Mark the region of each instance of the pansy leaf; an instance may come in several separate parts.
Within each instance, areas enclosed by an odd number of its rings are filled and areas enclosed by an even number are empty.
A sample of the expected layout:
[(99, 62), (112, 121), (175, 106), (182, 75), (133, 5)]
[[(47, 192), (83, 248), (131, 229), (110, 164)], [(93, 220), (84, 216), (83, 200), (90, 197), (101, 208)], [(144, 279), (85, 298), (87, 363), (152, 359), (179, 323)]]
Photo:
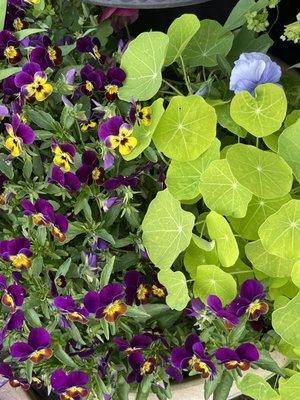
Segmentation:
[(7, 178), (12, 179), (14, 176), (14, 172), (13, 165), (11, 161), (7, 161), (8, 156), (7, 155), (7, 154), (0, 153), (0, 170), (3, 174), (7, 176)]
[(122, 156), (127, 161), (132, 160), (138, 156), (151, 144), (152, 136), (161, 117), (164, 111), (163, 103), (163, 99), (161, 98), (153, 102), (151, 106), (152, 114), (151, 119), (151, 123), (148, 127), (141, 124), (136, 123), (134, 127), (132, 135), (137, 139), (137, 145), (130, 154)]
[(285, 204), (275, 213), (268, 217), (259, 229), (259, 234), (263, 247), (270, 253), (280, 257), (291, 259), (300, 259), (300, 200), (291, 200)]
[(167, 109), (161, 118), (157, 126), (153, 136), (153, 140), (157, 148), (167, 156), (178, 161), (190, 161), (196, 159), (210, 147), (216, 135), (216, 117), (215, 110), (201, 97), (192, 95), (187, 97), (177, 96), (172, 98)]
[(217, 55), (227, 55), (231, 48), (234, 36), (231, 31), (224, 34), (222, 34), (222, 26), (217, 21), (205, 19), (201, 21), (201, 26), (197, 32), (186, 47), (182, 54), (185, 64), (190, 67), (195, 67), (199, 66), (210, 67), (217, 65)]
[(22, 70), (22, 68), (20, 67), (9, 67), (11, 68), (7, 68), (0, 70), (0, 81), (5, 79), (6, 78), (11, 76), (14, 75)]
[(231, 107), (230, 111), (232, 119), (239, 125), (245, 129), (254, 136), (259, 137), (267, 136), (277, 131), (281, 126), (285, 118), (287, 109), (287, 101), (284, 90), (280, 86), (270, 83), (256, 86), (254, 98), (248, 91), (241, 91), (235, 95), (231, 103)]
[(108, 284), (113, 270), (115, 259), (115, 257), (112, 257), (103, 268), (100, 277), (100, 282), (101, 286), (104, 286)]
[(211, 211), (206, 218), (207, 227), (210, 238), (216, 242), (217, 251), (220, 262), (224, 267), (229, 267), (235, 264), (237, 260), (239, 255), (239, 251), (237, 243), (229, 224), (225, 218), (214, 211)]
[(297, 373), (292, 376), (285, 382), (281, 384), (279, 389), (280, 395), (280, 399), (283, 400), (289, 400), (291, 399), (296, 400), (300, 400), (300, 389), (299, 391), (300, 385), (300, 373)]
[(167, 51), (165, 62), (167, 66), (171, 64), (178, 59), (192, 38), (196, 33), (200, 27), (200, 22), (196, 15), (192, 14), (184, 14), (173, 21), (169, 28), (167, 32), (169, 39), (169, 45)]
[(124, 85), (119, 90), (119, 98), (122, 100), (129, 101), (133, 98), (141, 101), (151, 99), (158, 91), (162, 82), (161, 70), (165, 59), (169, 39), (167, 35), (161, 32), (145, 32), (140, 34), (137, 38), (131, 41), (121, 60), (121, 67), (126, 73), (126, 79)]
[[(163, 270), (158, 273), (158, 280), (167, 290), (166, 302), (169, 307), (178, 311), (180, 311), (184, 309), (188, 303), (190, 299), (188, 292), (187, 284), (186, 279), (183, 273), (179, 271), (174, 272), (171, 270)], [(180, 292), (180, 296), (178, 295)]]
[(200, 189), (205, 203), (210, 209), (224, 215), (229, 215), (234, 217), (241, 218), (246, 215), (248, 204), (253, 196), (250, 191), (240, 184), (234, 176), (226, 159), (213, 161), (204, 172), (202, 175), (202, 181), (200, 185)]
[(239, 383), (238, 387), (242, 393), (256, 400), (280, 400), (280, 396), (277, 393), (265, 379), (253, 373), (247, 373)]
[(150, 204), (142, 224), (143, 234), (143, 242), (151, 260), (156, 266), (162, 269), (169, 268), (181, 252), (187, 248), (191, 240), (195, 217), (192, 213), (183, 210), (180, 206), (180, 202), (172, 197), (167, 189), (158, 193), (156, 197)]
[(180, 200), (191, 200), (200, 195), (200, 185), (202, 181), (202, 177), (203, 173), (212, 161), (217, 160), (220, 156), (220, 141), (217, 139), (214, 140), (209, 148), (195, 160), (187, 162), (172, 160), (167, 172), (166, 184), (171, 194), (176, 198)]
[(299, 313), (300, 305), (300, 291), (297, 295), (284, 306), (274, 311), (272, 315), (272, 325), (277, 334), (288, 343), (295, 347), (300, 347), (300, 317)]
[(233, 173), (239, 182), (255, 195), (267, 199), (272, 199), (282, 197), (289, 193), (293, 184), (292, 170), (282, 158), (276, 154), (266, 151), (261, 150), (253, 146), (242, 144), (236, 144), (231, 146), (226, 155), (227, 160)]
[(17, 38), (17, 39), (21, 41), (22, 40), (27, 37), (34, 34), (41, 33), (46, 31), (46, 29), (36, 28), (28, 28), (30, 29), (25, 29), (20, 31), (14, 32), (14, 34)]
[(299, 136), (300, 128), (300, 117), (296, 122), (284, 130), (279, 137), (278, 144), (278, 152), (283, 158), (289, 164), (292, 169), (295, 176), (298, 182), (300, 182), (300, 134)]

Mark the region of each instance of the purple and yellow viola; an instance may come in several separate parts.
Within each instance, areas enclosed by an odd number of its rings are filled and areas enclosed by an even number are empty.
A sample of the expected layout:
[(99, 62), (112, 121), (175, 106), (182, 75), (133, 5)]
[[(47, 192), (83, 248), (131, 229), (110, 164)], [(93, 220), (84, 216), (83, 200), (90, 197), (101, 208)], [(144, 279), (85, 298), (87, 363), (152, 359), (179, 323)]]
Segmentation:
[(56, 166), (60, 167), (64, 172), (69, 172), (71, 168), (71, 165), (75, 164), (74, 163), (74, 158), (76, 154), (76, 147), (72, 145), (67, 143), (63, 144), (59, 144), (58, 142), (54, 140), (51, 147), (52, 147), (52, 152), (54, 153), (54, 157), (53, 162)]
[(251, 367), (251, 363), (258, 361), (260, 357), (259, 353), (255, 345), (251, 343), (244, 343), (240, 345), (235, 349), (233, 349), (226, 347), (219, 348), (215, 353), (216, 358), (224, 365), (226, 369), (231, 370), (238, 368), (243, 371), (247, 371)]
[(156, 359), (153, 357), (146, 358), (140, 351), (134, 351), (129, 355), (128, 360), (132, 370), (127, 377), (127, 382), (130, 383), (138, 382), (138, 383), (142, 381), (145, 375), (149, 375), (153, 373), (156, 367)]
[(74, 371), (67, 373), (60, 369), (53, 371), (51, 378), (51, 385), (54, 391), (60, 396), (60, 400), (78, 400), (83, 397), (88, 397), (89, 391), (86, 387), (89, 381), (89, 376), (85, 372), (81, 371)]
[(238, 325), (240, 322), (239, 318), (232, 312), (231, 312), (227, 309), (223, 307), (222, 303), (219, 297), (215, 295), (209, 295), (207, 299), (207, 302), (208, 306), (213, 313), (218, 317), (224, 320), (228, 328), (232, 328), (234, 325)]
[(11, 387), (15, 388), (20, 387), (24, 390), (29, 390), (30, 386), (29, 382), (24, 378), (19, 377), (15, 375), (12, 368), (9, 364), (5, 362), (1, 362), (0, 365), (0, 376), (2, 376), (6, 381), (0, 385), (0, 387), (8, 382), (9, 383)]
[(26, 291), (24, 287), (21, 285), (15, 283), (10, 285), (8, 285), (6, 280), (4, 276), (0, 274), (0, 289), (4, 290), (4, 294), (2, 295), (1, 302), (4, 306), (8, 308), (11, 314), (14, 314), (17, 310), (18, 307), (21, 307), (24, 301), (26, 295)]
[(78, 322), (82, 324), (87, 324), (88, 320), (89, 313), (87, 309), (84, 307), (79, 307), (76, 303), (72, 296), (68, 295), (66, 296), (57, 296), (54, 300), (54, 306), (60, 310), (66, 318), (68, 320), (74, 322)]
[(123, 84), (126, 78), (126, 73), (121, 68), (115, 67), (111, 67), (108, 71), (106, 75), (106, 81), (104, 89), (105, 89), (106, 98), (110, 101), (114, 101), (118, 98), (119, 88), (124, 85)]
[(88, 35), (85, 36), (77, 39), (76, 45), (76, 49), (81, 53), (88, 53), (90, 54), (97, 60), (104, 62), (106, 57), (101, 53), (101, 44), (100, 40), (96, 37), (92, 37)]
[(52, 222), (54, 218), (54, 209), (50, 202), (44, 199), (40, 198), (33, 203), (28, 199), (24, 199), (20, 202), (23, 209), (24, 215), (28, 216), (32, 216), (32, 220), (35, 225), (42, 225), (46, 226)]
[(94, 182), (99, 185), (103, 183), (104, 179), (104, 168), (100, 167), (100, 163), (98, 159), (97, 153), (91, 150), (86, 150), (82, 155), (82, 164), (75, 173), (80, 182), (85, 184), (90, 185)]
[(145, 283), (145, 279), (144, 275), (137, 271), (128, 271), (125, 276), (124, 279), (126, 298), (126, 304), (131, 305), (134, 303), (138, 304), (148, 303), (151, 292), (151, 287)]
[(41, 37), (37, 44), (30, 54), (30, 61), (39, 64), (42, 69), (44, 70), (49, 67), (55, 67), (61, 65), (63, 61), (62, 50), (57, 46), (52, 44), (51, 39), (46, 35)]
[(131, 107), (130, 107), (128, 116), (131, 123), (133, 124), (137, 121), (138, 125), (142, 125), (147, 127), (151, 125), (152, 119), (152, 110), (151, 106), (143, 106), (135, 100), (132, 100), (131, 103)]
[(102, 90), (104, 87), (106, 79), (105, 74), (100, 70), (93, 68), (91, 65), (87, 64), (81, 69), (80, 73), (82, 81), (82, 85), (81, 83), (80, 88), (81, 93), (88, 96), (92, 96), (95, 92)]
[(7, 30), (4, 30), (0, 32), (0, 60), (8, 59), (7, 60), (8, 62), (13, 65), (17, 64), (22, 58), (22, 55), (20, 49), (19, 50), (20, 43), (17, 39), (12, 33)]
[(3, 260), (11, 263), (14, 268), (19, 269), (26, 269), (30, 268), (31, 264), (31, 259), (32, 253), (30, 249), (30, 242), (27, 238), (21, 237), (16, 238), (16, 239), (0, 241), (0, 255)]
[(131, 340), (129, 341), (126, 340), (121, 337), (117, 336), (113, 338), (113, 343), (117, 346), (119, 350), (128, 353), (126, 354), (130, 354), (135, 351), (139, 351), (147, 348), (153, 343), (153, 339), (148, 335), (140, 334), (141, 335), (137, 335), (133, 336)]
[(29, 145), (33, 143), (36, 136), (34, 132), (30, 126), (21, 122), (19, 115), (14, 114), (12, 117), (12, 124), (7, 123), (5, 124), (6, 130), (9, 136), (5, 141), (5, 145), (6, 149), (10, 152), (10, 157), (18, 157), (22, 152), (25, 145)]

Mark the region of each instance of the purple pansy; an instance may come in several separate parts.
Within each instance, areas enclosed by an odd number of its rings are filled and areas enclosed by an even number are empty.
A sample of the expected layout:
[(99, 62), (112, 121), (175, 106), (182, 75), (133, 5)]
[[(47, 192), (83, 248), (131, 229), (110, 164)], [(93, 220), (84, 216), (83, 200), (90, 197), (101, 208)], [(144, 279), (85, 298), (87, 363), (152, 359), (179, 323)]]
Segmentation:
[(28, 145), (33, 143), (35, 139), (36, 135), (30, 126), (26, 124), (22, 123), (18, 115), (14, 114), (12, 117), (12, 124), (7, 123), (5, 124), (6, 130), (9, 136), (5, 141), (5, 146), (10, 153), (11, 157), (17, 157), (21, 154), (23, 149), (23, 145)]
[(49, 67), (55, 67), (60, 65), (63, 61), (62, 53), (61, 49), (57, 46), (52, 44), (50, 39), (47, 35), (40, 37), (39, 44), (30, 52), (30, 61), (39, 64), (42, 69), (44, 70)]
[(6, 15), (5, 24), (5, 29), (11, 31), (13, 30), (18, 31), (26, 29), (29, 27), (29, 23), (25, 20), (25, 15), (26, 17), (25, 11), (19, 7), (14, 6), (13, 4), (9, 3), (9, 8), (8, 6)]
[(227, 325), (228, 327), (232, 327), (234, 325), (238, 325), (240, 322), (239, 318), (233, 313), (232, 313), (224, 308), (223, 307), (222, 303), (219, 297), (215, 295), (209, 295), (207, 299), (207, 302), (208, 306), (213, 313), (218, 317), (223, 319)]
[(27, 238), (21, 237), (16, 238), (16, 239), (0, 241), (0, 254), (1, 258), (5, 261), (11, 262), (14, 267), (18, 269), (28, 269), (31, 265), (31, 259), (32, 253), (30, 249), (30, 242)]
[(71, 399), (78, 400), (82, 397), (86, 397), (89, 393), (89, 391), (86, 387), (89, 381), (89, 376), (85, 372), (79, 371), (74, 371), (67, 373), (62, 370), (58, 369), (53, 372), (51, 376), (51, 385), (53, 389), (56, 393), (60, 395), (61, 400)]
[(145, 358), (143, 354), (139, 351), (134, 351), (129, 355), (128, 360), (132, 370), (129, 374), (127, 378), (127, 381), (129, 384), (135, 382), (140, 382), (142, 381), (144, 376), (147, 375), (152, 374), (155, 369), (156, 365), (156, 359), (151, 357), (152, 358)]
[(118, 98), (118, 92), (120, 87), (123, 86), (123, 83), (126, 78), (126, 73), (121, 68), (115, 67), (111, 67), (108, 71), (106, 75), (106, 81), (105, 88), (106, 98), (110, 101), (112, 101)]
[(56, 272), (49, 270), (48, 273), (49, 278), (51, 282), (51, 294), (53, 297), (57, 297), (58, 295), (57, 287), (61, 288), (65, 288), (67, 283), (66, 280), (65, 276), (61, 275), (60, 274), (57, 278), (56, 276)]
[(22, 285), (16, 284), (8, 285), (4, 276), (0, 274), (0, 289), (4, 290), (1, 301), (4, 306), (8, 307), (9, 311), (13, 314), (17, 311), (17, 307), (21, 307), (24, 301), (26, 293), (26, 291)]
[(37, 225), (44, 225), (46, 226), (52, 223), (55, 217), (54, 209), (50, 202), (44, 199), (38, 198), (34, 204), (28, 199), (23, 199), (21, 202), (21, 206), (23, 207), (24, 215), (31, 216), (34, 224)]
[(200, 299), (192, 299), (189, 304), (187, 308), (185, 309), (184, 314), (189, 317), (193, 317), (198, 318), (202, 315), (201, 314), (205, 308), (205, 306), (201, 301)]
[(204, 378), (213, 378), (217, 371), (215, 366), (213, 362), (209, 359), (205, 352), (204, 347), (197, 334), (192, 334), (187, 337), (184, 346), (180, 347), (174, 349), (171, 354), (171, 358), (173, 366), (180, 370), (184, 369), (188, 369), (194, 371), (198, 373)]
[(120, 133), (119, 132), (120, 128), (124, 122), (123, 118), (120, 116), (114, 116), (110, 118), (106, 121), (107, 122), (102, 123), (99, 128), (98, 133), (99, 138), (104, 141), (111, 135), (116, 136)]
[(15, 84), (15, 80), (14, 82), (15, 76), (13, 75), (3, 80), (2, 88), (3, 92), (6, 96), (13, 96), (18, 94), (19, 93), (19, 89)]
[(17, 310), (14, 314), (10, 314), (8, 321), (5, 323), (0, 331), (0, 351), (2, 350), (4, 341), (7, 334), (7, 332), (13, 331), (21, 329), (25, 320), (25, 317), (23, 311), (19, 310)]
[(228, 308), (229, 312), (234, 314), (239, 317), (247, 313), (250, 321), (254, 321), (258, 320), (260, 316), (265, 314), (268, 312), (269, 308), (268, 304), (264, 300), (266, 296), (264, 287), (262, 283), (256, 280), (252, 279), (248, 279), (241, 285), (240, 290), (240, 295), (231, 302)]
[(9, 382), (10, 385), (14, 388), (20, 387), (25, 390), (29, 390), (30, 386), (30, 385), (27, 380), (16, 376), (13, 371), (11, 367), (8, 363), (4, 362), (0, 362), (0, 376), (4, 377), (6, 380), (5, 382), (0, 384), (0, 387), (4, 385), (5, 383)]
[(104, 169), (99, 166), (99, 161), (97, 155), (97, 153), (91, 150), (88, 150), (83, 153), (82, 158), (82, 164), (76, 172), (76, 175), (81, 183), (85, 183), (90, 185), (94, 182), (99, 185), (103, 182), (104, 176)]
[(7, 30), (2, 30), (4, 31), (0, 31), (0, 60), (8, 59), (6, 60), (8, 60), (10, 64), (14, 65), (18, 63), (22, 58), (22, 56), (21, 52), (19, 48), (20, 43), (14, 35)]
[(282, 71), (279, 65), (272, 61), (270, 57), (263, 53), (255, 52), (249, 53), (242, 53), (237, 61), (235, 61), (235, 65), (231, 73), (230, 82), (230, 89), (236, 93), (243, 91), (248, 91), (253, 95), (256, 87), (261, 84), (268, 83), (277, 83), (280, 79)]
[(89, 53), (96, 59), (102, 62), (102, 64), (105, 60), (105, 56), (101, 54), (101, 45), (100, 40), (96, 37), (92, 37), (88, 35), (85, 36), (78, 39), (77, 38), (76, 46), (77, 50), (81, 53)]
[(107, 321), (111, 323), (115, 322), (118, 317), (125, 314), (127, 310), (127, 306), (124, 301), (125, 294), (123, 285), (116, 283), (112, 283), (103, 287), (100, 292), (92, 291), (87, 293), (84, 298), (84, 304), (86, 308), (90, 313), (94, 313), (97, 318), (103, 318)]
[(49, 182), (60, 186), (64, 188), (69, 192), (72, 193), (76, 192), (80, 189), (81, 183), (77, 176), (74, 173), (70, 172), (64, 172), (58, 166), (54, 165), (52, 168), (52, 173), (50, 179), (49, 177)]
[(145, 279), (144, 275), (137, 271), (128, 271), (125, 276), (124, 279), (126, 299), (126, 304), (132, 305), (134, 302), (139, 305), (140, 304), (146, 303), (149, 301), (149, 297), (151, 293), (151, 289), (149, 285), (145, 284)]
[(43, 328), (34, 328), (30, 331), (27, 342), (18, 342), (13, 344), (10, 348), (10, 353), (12, 357), (22, 361), (29, 359), (34, 363), (38, 363), (44, 360), (46, 360), (52, 357), (53, 353), (52, 349), (50, 348), (51, 344), (51, 337), (47, 330)]
[(62, 214), (57, 214), (56, 213), (55, 218), (52, 224), (51, 234), (56, 238), (58, 239), (58, 241), (62, 243), (63, 242), (66, 240), (66, 234), (68, 230), (69, 223), (67, 217), (66, 217)]
[(230, 370), (234, 369), (239, 368), (243, 371), (249, 370), (252, 362), (255, 362), (259, 360), (259, 353), (255, 345), (250, 343), (243, 343), (234, 350), (227, 347), (223, 347), (218, 349), (215, 354), (216, 358), (223, 364), (224, 364), (226, 369)]
[(92, 96), (94, 92), (94, 91), (98, 91), (102, 90), (105, 84), (106, 79), (105, 74), (101, 71), (92, 67), (91, 65), (87, 64), (81, 69), (80, 74), (82, 79), (82, 83), (80, 87), (81, 93), (88, 96)]
[(149, 335), (139, 334), (141, 335), (137, 335), (133, 336), (130, 342), (126, 340), (121, 337), (117, 336), (113, 338), (113, 343), (118, 347), (120, 351), (123, 351), (129, 354), (135, 351), (141, 350), (149, 347), (153, 341), (153, 340)]
[(85, 307), (79, 307), (76, 303), (72, 296), (68, 295), (66, 296), (57, 296), (54, 300), (54, 306), (61, 310), (66, 317), (69, 321), (78, 322), (82, 324), (86, 324), (88, 320), (87, 318), (88, 318), (89, 313)]

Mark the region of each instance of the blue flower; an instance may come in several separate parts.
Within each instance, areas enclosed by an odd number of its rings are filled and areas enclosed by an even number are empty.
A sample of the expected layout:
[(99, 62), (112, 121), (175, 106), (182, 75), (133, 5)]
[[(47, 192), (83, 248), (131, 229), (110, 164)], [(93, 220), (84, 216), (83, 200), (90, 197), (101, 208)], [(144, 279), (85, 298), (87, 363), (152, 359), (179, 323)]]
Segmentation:
[(262, 53), (253, 52), (251, 53), (245, 53), (241, 54), (239, 59), (234, 63), (235, 65), (232, 71), (230, 81), (230, 89), (236, 93), (245, 90), (253, 94), (256, 86), (266, 83), (277, 83), (281, 76), (282, 71), (279, 65), (271, 60), (270, 57)]

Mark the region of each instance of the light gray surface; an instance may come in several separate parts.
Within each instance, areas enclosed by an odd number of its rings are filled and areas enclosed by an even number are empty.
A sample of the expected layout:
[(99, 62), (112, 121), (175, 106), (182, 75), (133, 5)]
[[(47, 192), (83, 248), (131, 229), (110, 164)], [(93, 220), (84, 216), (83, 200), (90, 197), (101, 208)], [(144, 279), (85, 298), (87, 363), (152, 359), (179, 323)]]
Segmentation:
[(167, 8), (185, 6), (199, 4), (204, 3), (212, 0), (83, 0), (87, 3), (91, 3), (102, 6), (106, 6), (122, 8), (133, 8), (144, 9), (163, 8)]
[(33, 397), (29, 396), (29, 393), (20, 388), (12, 388), (8, 383), (0, 389), (0, 400), (34, 400)]

